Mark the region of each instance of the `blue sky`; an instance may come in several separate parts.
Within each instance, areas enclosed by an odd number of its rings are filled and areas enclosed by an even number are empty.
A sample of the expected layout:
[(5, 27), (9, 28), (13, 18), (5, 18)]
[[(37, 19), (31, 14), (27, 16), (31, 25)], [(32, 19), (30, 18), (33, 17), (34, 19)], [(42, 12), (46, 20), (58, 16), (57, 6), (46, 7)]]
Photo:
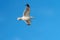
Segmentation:
[[(0, 0), (0, 40), (60, 40), (60, 0)], [(33, 18), (30, 26), (28, 26), (23, 22), (25, 21), (19, 21), (15, 20), (18, 18), (16, 17), (22, 16), (23, 10), (24, 12), (26, 2), (30, 4), (31, 8), (31, 10), (30, 15), (35, 17), (34, 20)]]

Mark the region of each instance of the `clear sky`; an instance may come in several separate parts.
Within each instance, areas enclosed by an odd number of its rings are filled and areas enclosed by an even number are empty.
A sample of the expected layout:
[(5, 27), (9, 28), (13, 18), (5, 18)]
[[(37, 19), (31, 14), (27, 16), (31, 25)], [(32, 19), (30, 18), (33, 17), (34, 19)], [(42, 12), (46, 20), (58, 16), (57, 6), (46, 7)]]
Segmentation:
[[(27, 0), (29, 1), (23, 0), (0, 0), (0, 40), (60, 40), (60, 0)], [(26, 2), (28, 2), (30, 4), (31, 10), (30, 15), (35, 17), (34, 20), (33, 18), (30, 26), (26, 25), (24, 21), (19, 21), (15, 20), (18, 18), (16, 17), (22, 16), (23, 12), (24, 11)]]

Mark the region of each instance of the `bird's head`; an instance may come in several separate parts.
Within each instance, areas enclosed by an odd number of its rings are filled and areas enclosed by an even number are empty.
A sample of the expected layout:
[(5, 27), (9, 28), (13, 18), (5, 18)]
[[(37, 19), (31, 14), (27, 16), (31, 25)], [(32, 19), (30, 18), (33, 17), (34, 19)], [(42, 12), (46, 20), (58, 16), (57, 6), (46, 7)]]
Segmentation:
[(18, 17), (17, 20), (22, 20), (22, 18), (20, 17)]

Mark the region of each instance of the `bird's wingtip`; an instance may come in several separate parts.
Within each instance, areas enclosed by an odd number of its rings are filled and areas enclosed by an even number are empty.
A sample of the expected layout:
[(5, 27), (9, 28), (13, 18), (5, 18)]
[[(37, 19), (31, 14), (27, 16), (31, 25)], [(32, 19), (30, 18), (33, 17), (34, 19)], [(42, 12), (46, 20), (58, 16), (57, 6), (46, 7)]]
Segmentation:
[(29, 26), (32, 24), (27, 24)]
[(28, 7), (30, 7), (30, 5), (28, 4), (25, 5)]

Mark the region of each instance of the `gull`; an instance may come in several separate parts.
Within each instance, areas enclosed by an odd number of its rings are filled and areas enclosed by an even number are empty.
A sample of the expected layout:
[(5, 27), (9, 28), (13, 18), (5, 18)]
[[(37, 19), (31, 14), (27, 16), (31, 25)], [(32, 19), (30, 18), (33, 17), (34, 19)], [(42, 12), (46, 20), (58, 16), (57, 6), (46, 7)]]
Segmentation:
[(23, 13), (23, 16), (22, 17), (18, 17), (17, 20), (21, 20), (25, 21), (27, 25), (30, 25), (31, 23), (31, 19), (34, 17), (30, 16), (30, 5), (28, 4), (26, 4), (26, 7)]

